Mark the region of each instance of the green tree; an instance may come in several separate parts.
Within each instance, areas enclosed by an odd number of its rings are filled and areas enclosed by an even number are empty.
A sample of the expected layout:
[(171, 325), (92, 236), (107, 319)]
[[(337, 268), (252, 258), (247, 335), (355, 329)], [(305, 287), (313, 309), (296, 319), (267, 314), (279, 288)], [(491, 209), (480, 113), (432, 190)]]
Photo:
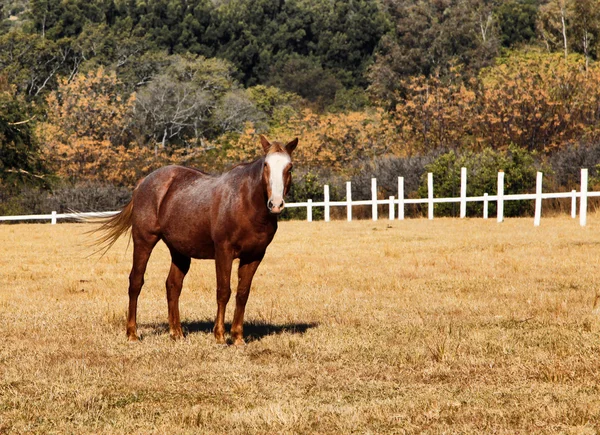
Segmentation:
[(48, 184), (45, 177), (47, 173), (40, 154), (40, 149), (33, 133), (32, 124), (34, 120), (28, 110), (28, 105), (22, 97), (18, 95), (16, 87), (9, 84), (6, 76), (0, 76), (0, 184), (1, 188), (11, 193), (17, 193), (23, 185), (43, 185)]
[(502, 2), (496, 7), (495, 12), (498, 23), (501, 42), (504, 47), (512, 47), (521, 44), (527, 44), (534, 40), (536, 36), (536, 25), (538, 10), (538, 0), (511, 0)]
[(44, 38), (38, 34), (27, 33), (20, 28), (0, 36), (0, 70), (6, 75), (9, 82), (16, 85), (18, 92), (23, 94), (30, 98), (34, 98), (56, 87), (58, 75), (70, 76), (77, 72), (81, 59), (71, 46), (68, 40), (53, 41)]
[(397, 101), (392, 97), (396, 91), (402, 90), (401, 81), (409, 76), (423, 75), (428, 76), (436, 74), (442, 76), (456, 66), (461, 66), (464, 75), (475, 75), (482, 67), (490, 65), (498, 51), (499, 41), (489, 2), (485, 0), (451, 0), (428, 2), (413, 0), (385, 0), (393, 25), (393, 30), (382, 38), (376, 60), (369, 73), (370, 90), (381, 103), (393, 108)]

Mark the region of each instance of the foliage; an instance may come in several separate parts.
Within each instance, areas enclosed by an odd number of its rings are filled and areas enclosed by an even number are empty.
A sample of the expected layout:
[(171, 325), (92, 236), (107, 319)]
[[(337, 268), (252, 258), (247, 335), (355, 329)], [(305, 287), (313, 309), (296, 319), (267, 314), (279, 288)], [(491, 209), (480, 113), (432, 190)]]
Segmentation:
[[(101, 181), (130, 186), (152, 168), (167, 163), (193, 164), (214, 172), (260, 155), (257, 133), (283, 140), (298, 136), (301, 144), (294, 157), (308, 171), (352, 177), (363, 171), (390, 174), (390, 190), (394, 185), (392, 170), (403, 170), (406, 161), (424, 161), (447, 151), (479, 153), (487, 148), (504, 153), (511, 144), (543, 156), (557, 155), (556, 188), (567, 188), (575, 178), (564, 166), (577, 159), (572, 143), (586, 147), (599, 142), (600, 110), (600, 0), (443, 0), (431, 2), (416, 0), (279, 0), (158, 0), (150, 2), (123, 0), (7, 0), (0, 5), (0, 69), (3, 75), (0, 150), (17, 149), (13, 154), (3, 151), (2, 162), (12, 159), (12, 186), (49, 181), (44, 167), (67, 183)], [(591, 159), (594, 152), (580, 151)]]
[(599, 134), (600, 120), (600, 65), (594, 64), (586, 71), (583, 58), (574, 54), (565, 61), (559, 54), (548, 54), (537, 51), (511, 52), (509, 56), (499, 59), (497, 65), (483, 70), (478, 80), (463, 81), (457, 71), (442, 79), (435, 77), (415, 77), (405, 82), (405, 95), (392, 114), (391, 122), (395, 127), (397, 136), (411, 151), (421, 153), (440, 148), (470, 148), (476, 150), (486, 147), (505, 149), (511, 142), (527, 150), (548, 153), (575, 139), (596, 140)]
[(488, 145), (496, 148), (504, 147), (509, 143), (514, 143), (527, 149), (548, 152), (573, 139), (580, 138), (594, 140), (598, 137), (600, 124), (600, 65), (595, 65), (585, 72), (583, 59), (578, 56), (571, 56), (566, 61), (557, 54), (546, 54), (535, 52), (514, 53), (483, 73), (480, 98), (482, 102), (481, 116), (477, 118), (479, 127), (476, 133), (481, 137), (486, 137)]
[(588, 57), (597, 58), (598, 50), (598, 40), (600, 36), (600, 0), (549, 0), (548, 2), (540, 6), (538, 24), (541, 38), (549, 49), (560, 50), (565, 56), (572, 51), (583, 54), (587, 60)]
[(119, 93), (119, 83), (114, 73), (107, 73), (102, 67), (86, 75), (79, 75), (69, 82), (66, 78), (60, 79), (58, 90), (50, 93), (47, 99), (48, 109), (47, 120), (39, 125), (37, 135), (44, 140), (44, 151), (47, 161), (55, 173), (69, 181), (83, 180), (121, 184), (133, 184), (152, 167), (160, 163), (158, 156), (153, 157), (149, 150), (129, 144), (127, 130), (131, 118), (134, 101), (134, 95), (124, 100)]
[(74, 210), (83, 212), (117, 210), (124, 206), (131, 197), (132, 189), (129, 187), (117, 186), (113, 184), (85, 182), (74, 185), (58, 183), (50, 189), (41, 189), (34, 187), (23, 188), (18, 196), (13, 196), (5, 202), (0, 204), (0, 214), (4, 215), (11, 214), (44, 214), (53, 210), (59, 213), (68, 213)]
[(538, 0), (510, 0), (501, 3), (495, 8), (495, 12), (499, 25), (500, 39), (504, 47), (512, 47), (516, 45), (530, 42), (536, 37), (536, 23), (538, 11)]
[(553, 185), (550, 189), (555, 190), (561, 189), (566, 190), (579, 189), (581, 180), (581, 169), (586, 168), (589, 170), (590, 184), (593, 190), (597, 190), (594, 185), (600, 185), (600, 180), (598, 176), (598, 164), (600, 161), (600, 142), (588, 143), (569, 144), (554, 152), (548, 159), (548, 164), (552, 170), (551, 180)]
[(493, 24), (493, 14), (488, 2), (481, 0), (456, 0), (431, 2), (408, 0), (384, 0), (395, 28), (382, 38), (375, 62), (369, 73), (371, 92), (382, 105), (387, 106), (386, 101), (393, 107), (397, 101), (394, 97), (396, 91), (402, 90), (403, 79), (412, 76), (444, 75), (457, 65), (461, 66), (465, 74), (474, 75), (481, 68), (490, 64), (498, 51), (499, 41), (496, 28)]
[[(306, 202), (309, 198), (314, 202), (324, 201), (324, 194), (323, 185), (329, 183), (326, 179), (320, 176), (315, 172), (309, 171), (300, 176), (295, 174), (293, 180), (288, 196), (286, 199), (287, 202)], [(298, 208), (285, 208), (282, 217), (283, 220), (293, 219), (306, 220), (307, 216), (307, 209), (303, 207)], [(316, 207), (312, 209), (312, 216), (313, 220), (320, 220), (324, 219), (324, 211), (323, 207)], [(330, 189), (330, 199), (336, 194), (335, 189)]]
[[(467, 167), (467, 196), (482, 196), (486, 193), (492, 195), (497, 193), (497, 185), (498, 171), (503, 171), (505, 175), (504, 194), (528, 193), (535, 188), (536, 174), (535, 155), (515, 146), (511, 146), (507, 151), (495, 151), (488, 148), (479, 153), (468, 151), (459, 154), (452, 151), (441, 155), (433, 162), (425, 167), (426, 172), (432, 172), (434, 183), (434, 196), (439, 197), (460, 197), (461, 167)], [(531, 212), (531, 201), (506, 201), (504, 205), (504, 215), (508, 217), (519, 216)], [(441, 203), (435, 205), (435, 216), (457, 216), (459, 211), (459, 203)], [(467, 216), (482, 216), (482, 202), (467, 203)], [(419, 193), (421, 197), (427, 197), (427, 174), (423, 173)], [(490, 216), (496, 212), (496, 202), (489, 202), (489, 208)]]
[(471, 127), (477, 107), (476, 93), (463, 83), (459, 75), (455, 72), (452, 77), (448, 76), (446, 82), (434, 76), (428, 79), (423, 76), (414, 77), (405, 83), (406, 95), (404, 100), (397, 105), (392, 120), (398, 140), (413, 153), (426, 153), (434, 149), (459, 148), (463, 142), (470, 139)]
[[(326, 167), (341, 173), (351, 173), (354, 169), (353, 163), (367, 160), (386, 153), (397, 151), (388, 134), (389, 123), (381, 110), (359, 112), (318, 114), (308, 109), (299, 113), (295, 113), (289, 120), (287, 124), (271, 129), (271, 136), (278, 138), (302, 137), (302, 143), (294, 153), (294, 159), (299, 165), (309, 168)], [(252, 123), (248, 123), (243, 133), (232, 143), (227, 147), (226, 158), (232, 161), (247, 161), (257, 157), (261, 154), (255, 127)]]
[(433, 162), (442, 152), (433, 152), (428, 154), (402, 157), (386, 156), (373, 159), (360, 166), (357, 174), (352, 177), (352, 182), (353, 194), (358, 198), (370, 198), (371, 194), (371, 178), (376, 178), (379, 196), (385, 198), (392, 196), (398, 197), (398, 177), (404, 177), (404, 195), (408, 198), (413, 198), (418, 197), (418, 190), (421, 184), (422, 174), (426, 172), (425, 167)]
[(33, 119), (30, 111), (22, 96), (18, 95), (15, 86), (9, 84), (5, 76), (0, 76), (0, 189), (4, 194), (18, 192), (23, 185), (47, 185), (46, 169), (40, 154), (38, 142), (32, 130), (32, 123)]

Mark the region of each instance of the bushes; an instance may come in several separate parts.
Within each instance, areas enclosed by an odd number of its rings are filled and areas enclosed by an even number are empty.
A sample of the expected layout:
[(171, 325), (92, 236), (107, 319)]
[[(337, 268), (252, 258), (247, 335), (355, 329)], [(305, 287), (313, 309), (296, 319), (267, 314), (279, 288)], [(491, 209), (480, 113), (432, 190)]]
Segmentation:
[[(467, 196), (495, 195), (497, 191), (497, 176), (499, 169), (505, 172), (505, 194), (534, 193), (537, 170), (544, 170), (544, 192), (566, 191), (579, 188), (581, 167), (590, 168), (590, 190), (597, 190), (600, 183), (600, 143), (572, 145), (543, 159), (534, 153), (512, 145), (507, 151), (496, 151), (488, 149), (478, 153), (467, 151), (460, 153), (448, 151), (410, 157), (380, 157), (352, 169), (352, 196), (354, 200), (371, 199), (371, 177), (377, 178), (379, 200), (397, 194), (399, 176), (404, 177), (405, 198), (427, 198), (427, 172), (433, 172), (435, 197), (460, 197), (460, 167), (467, 167)], [(117, 210), (129, 200), (132, 190), (126, 187), (117, 187), (113, 185), (89, 182), (75, 185), (61, 185), (49, 191), (33, 188), (23, 188), (19, 196), (12, 196), (7, 192), (0, 191), (0, 215), (33, 214), (47, 213), (51, 211), (66, 212), (70, 210), (87, 211)], [(301, 202), (311, 199), (315, 202), (323, 201), (323, 184), (329, 184), (331, 201), (345, 201), (345, 183), (349, 179), (330, 170), (324, 169), (294, 174), (293, 183), (286, 201), (290, 203)], [(506, 201), (505, 206), (505, 216), (510, 217), (529, 215), (533, 212), (533, 201)], [(436, 204), (435, 216), (459, 216), (459, 203)], [(306, 219), (306, 207), (285, 209), (282, 219)], [(483, 214), (482, 202), (467, 202), (467, 215), (478, 217)], [(404, 210), (407, 217), (421, 215), (428, 207), (421, 205), (410, 205)], [(370, 218), (370, 206), (355, 206), (353, 213), (355, 218)], [(332, 218), (345, 216), (345, 207), (335, 207), (331, 209)], [(313, 207), (313, 220), (324, 219), (323, 207)], [(551, 209), (565, 207), (560, 201), (547, 201), (544, 206)], [(496, 201), (489, 201), (489, 216), (496, 214)], [(387, 211), (387, 206), (382, 206), (382, 213)]]
[(592, 182), (598, 183), (596, 179), (598, 175), (598, 165), (600, 162), (600, 142), (596, 143), (570, 145), (557, 151), (549, 157), (549, 163), (552, 169), (552, 173), (553, 189), (571, 190), (579, 188), (581, 179), (581, 168), (588, 168)]
[[(467, 196), (481, 196), (486, 192), (491, 195), (497, 193), (497, 175), (499, 170), (503, 170), (505, 174), (504, 194), (528, 193), (535, 189), (536, 175), (537, 170), (534, 158), (534, 154), (512, 145), (508, 151), (503, 152), (487, 149), (479, 153), (468, 151), (461, 154), (450, 152), (441, 155), (433, 162), (425, 166), (425, 171), (433, 173), (435, 197), (460, 197), (460, 175), (461, 167), (467, 167)], [(527, 215), (531, 214), (533, 205), (531, 201), (506, 201), (504, 208), (504, 215), (508, 217)], [(457, 216), (459, 212), (459, 203), (443, 203), (435, 205), (435, 215), (440, 216)], [(483, 204), (479, 202), (468, 202), (467, 207), (467, 216), (481, 216), (483, 212)], [(424, 172), (421, 177), (421, 185), (418, 190), (421, 197), (427, 197), (427, 176)], [(496, 202), (489, 202), (489, 209), (490, 214), (496, 213)]]
[(87, 183), (78, 185), (67, 185), (56, 188), (52, 191), (29, 188), (23, 189), (19, 195), (8, 198), (0, 202), (0, 215), (37, 214), (44, 214), (54, 211), (65, 213), (72, 211), (88, 212), (95, 211), (109, 211), (118, 210), (128, 202), (131, 197), (132, 189), (105, 184), (93, 183)]
[[(332, 201), (345, 199), (339, 197), (339, 191), (331, 174), (325, 176), (317, 174), (318, 173), (310, 171), (301, 175), (294, 175), (293, 182), (285, 202), (291, 203), (298, 202), (304, 202), (311, 198), (313, 202), (324, 201), (324, 194), (323, 185), (327, 184), (330, 185), (330, 198)], [(285, 208), (282, 217), (283, 220), (289, 220), (294, 219), (303, 220), (307, 220), (307, 210), (304, 206), (297, 208)], [(313, 220), (320, 220), (324, 219), (324, 211), (323, 207), (313, 208), (312, 214)]]

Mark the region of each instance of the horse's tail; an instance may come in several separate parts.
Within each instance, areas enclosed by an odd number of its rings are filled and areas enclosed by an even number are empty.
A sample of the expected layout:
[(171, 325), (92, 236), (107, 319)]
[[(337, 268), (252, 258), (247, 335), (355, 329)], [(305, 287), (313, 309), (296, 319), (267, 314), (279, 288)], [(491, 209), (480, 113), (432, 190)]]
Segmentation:
[(134, 201), (133, 198), (123, 208), (120, 212), (115, 215), (91, 219), (90, 221), (94, 223), (99, 223), (100, 227), (90, 231), (90, 233), (101, 233), (100, 237), (91, 244), (98, 248), (93, 254), (102, 252), (102, 256), (113, 246), (120, 236), (129, 231), (132, 226)]

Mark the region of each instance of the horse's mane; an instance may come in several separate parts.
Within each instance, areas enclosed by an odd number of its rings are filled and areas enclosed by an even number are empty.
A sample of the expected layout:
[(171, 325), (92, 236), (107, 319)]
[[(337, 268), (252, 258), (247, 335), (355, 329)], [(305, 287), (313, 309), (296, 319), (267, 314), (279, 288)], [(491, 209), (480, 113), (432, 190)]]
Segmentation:
[(264, 160), (264, 156), (259, 158), (258, 158), (250, 162), (244, 162), (238, 163), (228, 169), (230, 170), (226, 171), (229, 172), (239, 167), (246, 167), (251, 165), (257, 162), (258, 161)]

